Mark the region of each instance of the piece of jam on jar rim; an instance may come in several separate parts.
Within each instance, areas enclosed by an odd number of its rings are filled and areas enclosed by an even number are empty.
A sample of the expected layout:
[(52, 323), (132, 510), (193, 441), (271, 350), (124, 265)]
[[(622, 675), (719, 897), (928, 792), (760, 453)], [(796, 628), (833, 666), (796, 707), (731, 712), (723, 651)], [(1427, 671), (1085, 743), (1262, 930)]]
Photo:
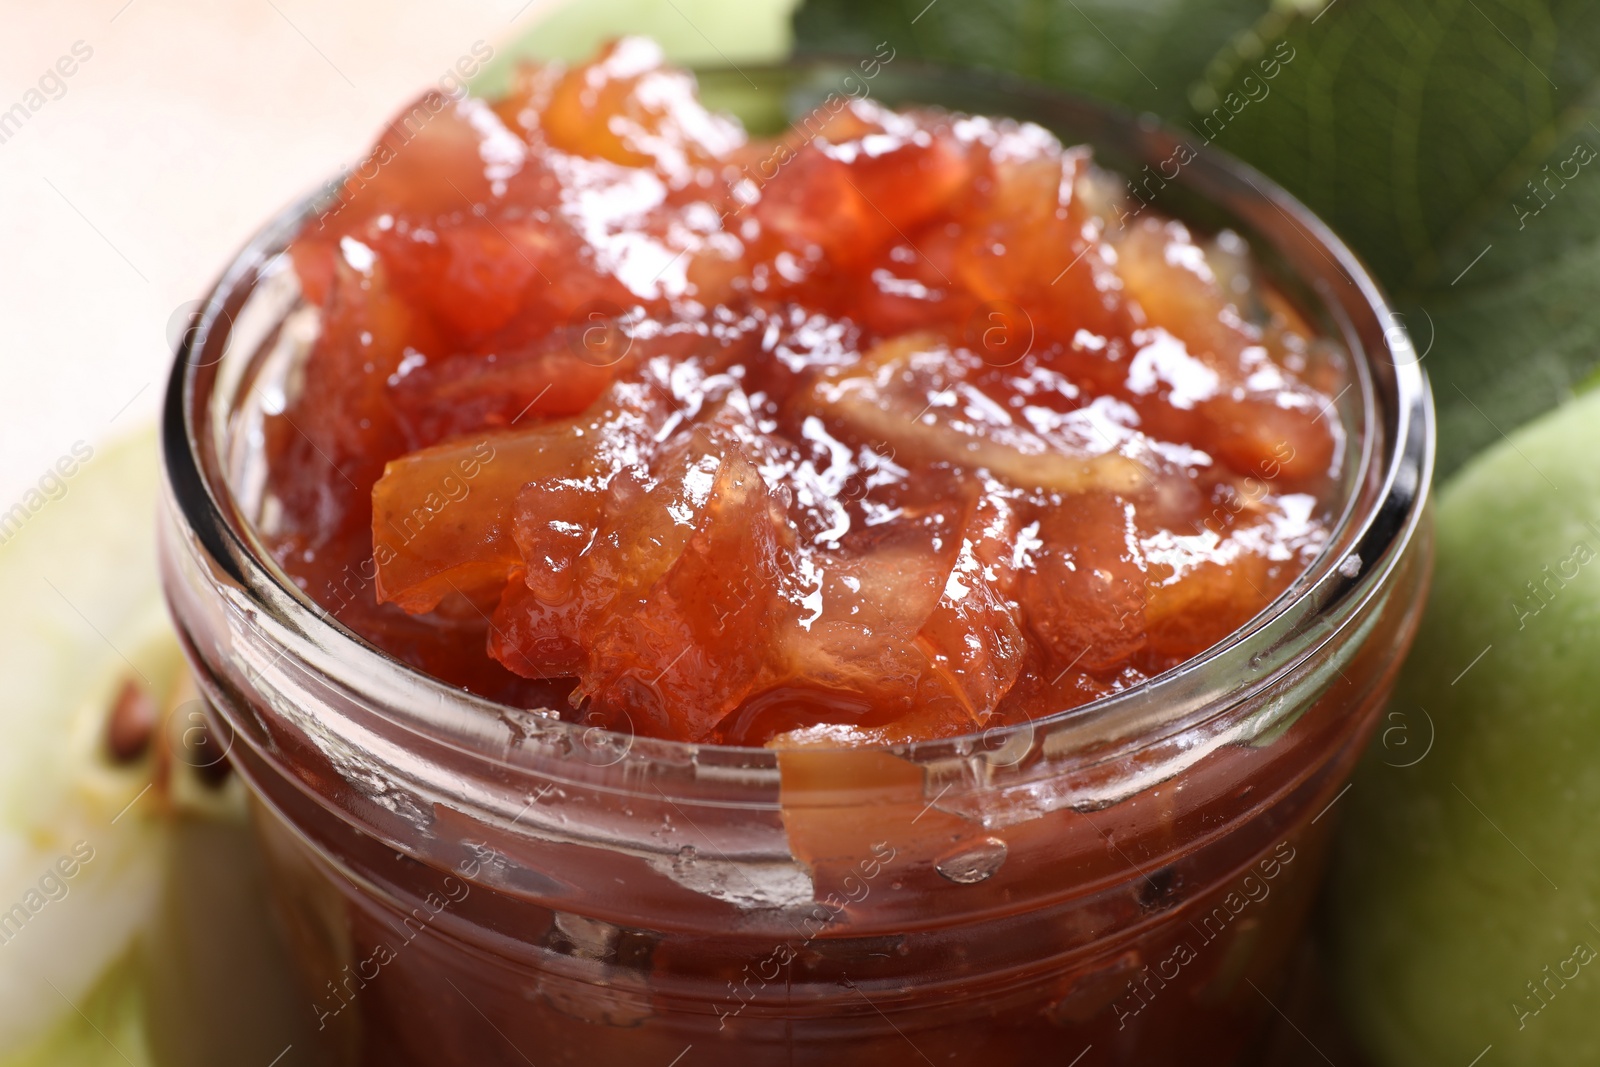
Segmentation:
[(1049, 715), (1141, 683), (1205, 651), (1264, 609), (1317, 555), (1329, 538), (1346, 441), (1332, 401), (1345, 386), (1343, 360), (1260, 273), (1237, 234), (1199, 234), (1150, 208), (1131, 217), (1089, 152), (1028, 123), (850, 100), (773, 139), (757, 139), (698, 101), (693, 80), (642, 39), (622, 39), (582, 67), (525, 67), (503, 100), (426, 96), (394, 122), (325, 215), (293, 242), (293, 263), (322, 324), (296, 393), (268, 426), (272, 551), (303, 589), (354, 631), (408, 663), (491, 698), (645, 735), (691, 742), (833, 748), (955, 737)]

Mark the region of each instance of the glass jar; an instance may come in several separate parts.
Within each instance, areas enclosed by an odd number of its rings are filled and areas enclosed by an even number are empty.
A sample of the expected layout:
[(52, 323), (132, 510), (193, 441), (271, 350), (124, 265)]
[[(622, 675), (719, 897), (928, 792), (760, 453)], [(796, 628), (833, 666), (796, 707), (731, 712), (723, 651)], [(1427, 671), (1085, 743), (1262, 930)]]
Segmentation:
[(281, 912), (308, 983), (307, 1007), (329, 1060), (376, 1065), (846, 1065), (1239, 1063), (1257, 1046), (1319, 881), (1334, 810), (1417, 624), (1430, 568), (1424, 505), (1432, 464), (1432, 402), (1407, 338), (1364, 268), (1312, 215), (1266, 179), (1189, 136), (1093, 103), (1008, 82), (887, 64), (877, 69), (822, 62), (701, 77), (705, 97), (759, 125), (803, 113), (836, 92), (1036, 120), (1137, 181), (1167, 214), (1244, 234), (1273, 278), (1349, 356), (1351, 385), (1325, 414), (1350, 430), (1345, 507), (1326, 552), (1260, 616), (1207, 653), (1140, 687), (1046, 719), (964, 738), (885, 749), (776, 751), (676, 743), (592, 729), (483, 700), (416, 672), (346, 631), (284, 578), (252, 530), (263, 503), (261, 419), (280, 402), (315, 325), (283, 249), (321, 204), (309, 199), (273, 220), (225, 271), (178, 355), (165, 410), (164, 576), (171, 609), (234, 765), (249, 785)]

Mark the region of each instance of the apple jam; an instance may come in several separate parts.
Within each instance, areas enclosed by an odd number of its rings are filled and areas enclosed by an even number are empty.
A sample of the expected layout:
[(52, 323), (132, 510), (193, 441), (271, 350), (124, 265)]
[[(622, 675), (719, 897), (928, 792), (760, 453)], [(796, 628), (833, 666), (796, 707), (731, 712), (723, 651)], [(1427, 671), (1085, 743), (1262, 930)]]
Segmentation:
[(306, 592), (361, 636), (422, 670), (499, 701), (658, 738), (745, 745), (873, 744), (957, 736), (1052, 714), (1147, 681), (1216, 644), (1275, 599), (1326, 544), (1345, 443), (1332, 401), (1345, 385), (1342, 357), (1258, 271), (1243, 240), (1228, 230), (1206, 236), (1129, 199), (1090, 156), (1033, 124), (834, 98), (777, 138), (756, 137), (698, 102), (694, 81), (643, 39), (622, 39), (582, 67), (525, 67), (501, 100), (424, 98), (394, 122), (290, 251), (307, 299), (320, 310), (320, 333), (283, 410), (266, 425), (272, 504), (263, 528), (276, 559)]
[[(920, 1067), (927, 1064), (1234, 1067), (1260, 1061), (1264, 1025), (1294, 1011), (1284, 983), (1356, 762), (1373, 732), (1425, 600), (1432, 417), (1426, 382), (1394, 315), (1358, 261), (1288, 194), (1211, 148), (1196, 151), (1167, 189), (1128, 195), (1077, 140), (1129, 173), (1171, 158), (1184, 137), (1070, 96), (902, 62), (813, 60), (687, 77), (643, 41), (622, 41), (585, 66), (527, 68), (499, 102), (422, 97), (328, 196), (305, 200), (267, 225), (227, 268), (179, 352), (165, 411), (164, 589), (216, 733), (251, 796), (273, 894), (308, 990), (305, 1053), (337, 1064), (745, 1067)], [(786, 134), (756, 137), (697, 101), (697, 91), (751, 115), (802, 114)]]

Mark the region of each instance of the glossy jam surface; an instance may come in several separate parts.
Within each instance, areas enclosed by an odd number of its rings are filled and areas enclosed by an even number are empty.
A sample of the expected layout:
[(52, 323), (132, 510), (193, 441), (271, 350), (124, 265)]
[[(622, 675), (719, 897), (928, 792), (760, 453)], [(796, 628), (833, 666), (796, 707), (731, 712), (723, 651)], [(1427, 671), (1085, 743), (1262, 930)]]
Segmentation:
[(1342, 359), (1259, 274), (1237, 235), (1200, 235), (1121, 194), (1088, 155), (1033, 125), (933, 111), (893, 112), (867, 100), (832, 97), (778, 139), (756, 139), (699, 103), (691, 77), (663, 66), (654, 45), (630, 38), (581, 68), (526, 68), (499, 102), (427, 96), (399, 117), (291, 251), (320, 332), (268, 429), (270, 500), (261, 525), (278, 560), (307, 593), (358, 633), (421, 669), (495, 699), (657, 737), (738, 744), (856, 744), (954, 736), (1057, 712), (1149, 679), (1219, 642), (1279, 595), (1326, 543), (1346, 441), (1332, 403), (1344, 386)]

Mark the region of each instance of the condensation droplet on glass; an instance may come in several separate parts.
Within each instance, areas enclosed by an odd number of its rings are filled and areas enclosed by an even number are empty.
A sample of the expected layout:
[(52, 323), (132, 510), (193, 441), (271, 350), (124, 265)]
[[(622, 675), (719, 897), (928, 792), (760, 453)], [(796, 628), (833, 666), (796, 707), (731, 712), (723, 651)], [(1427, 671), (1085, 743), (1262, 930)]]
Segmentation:
[(986, 837), (976, 842), (966, 845), (947, 855), (935, 863), (935, 868), (940, 875), (952, 882), (965, 885), (985, 881), (996, 873), (1007, 857), (1007, 846), (1000, 838)]

